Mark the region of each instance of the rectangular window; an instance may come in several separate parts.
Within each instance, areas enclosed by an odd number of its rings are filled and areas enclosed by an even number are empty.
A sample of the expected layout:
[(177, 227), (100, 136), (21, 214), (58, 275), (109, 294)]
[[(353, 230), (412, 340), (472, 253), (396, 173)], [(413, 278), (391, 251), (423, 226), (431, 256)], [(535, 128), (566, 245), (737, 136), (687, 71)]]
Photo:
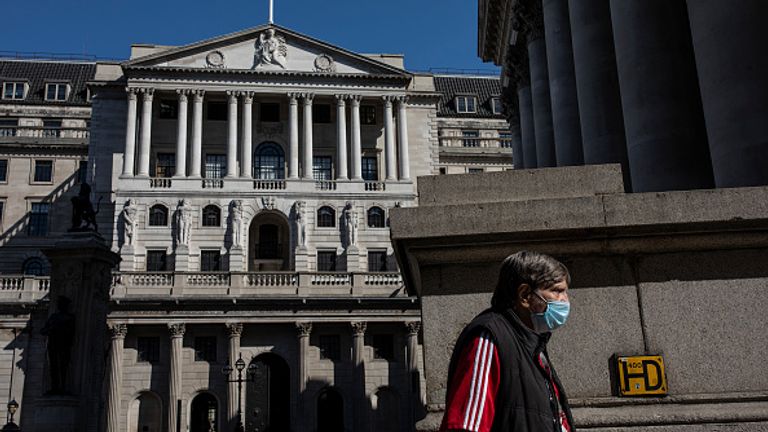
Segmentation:
[(493, 114), (498, 115), (503, 114), (503, 106), (501, 102), (501, 99), (497, 97), (493, 97), (491, 101)]
[(43, 132), (42, 130), (43, 137), (60, 137), (62, 126), (62, 119), (48, 119), (43, 121)]
[(150, 271), (154, 272), (167, 270), (167, 256), (165, 250), (148, 250), (146, 257), (146, 271)]
[(337, 257), (335, 249), (330, 251), (317, 251), (317, 267), (318, 271), (325, 272), (332, 272), (337, 271), (336, 261)]
[(78, 162), (77, 179), (78, 183), (86, 183), (87, 181), (87, 170), (88, 162), (84, 160)]
[(314, 179), (319, 181), (326, 180), (333, 180), (332, 173), (333, 161), (332, 157), (328, 156), (313, 156), (313, 175)]
[(53, 160), (34, 160), (34, 171), (33, 182), (51, 182), (52, 180)]
[(364, 125), (376, 125), (376, 110), (375, 106), (369, 105), (362, 105), (360, 108), (361, 123)]
[(476, 113), (476, 97), (472, 96), (456, 96), (456, 109), (458, 113)]
[(21, 82), (5, 82), (3, 86), (3, 99), (18, 100), (23, 100), (25, 97), (25, 83)]
[(320, 353), (320, 358), (335, 361), (339, 361), (341, 356), (340, 345), (340, 339), (339, 335), (320, 335), (318, 341)]
[(280, 103), (260, 103), (260, 121), (265, 122), (280, 122)]
[(394, 340), (393, 335), (387, 334), (374, 334), (372, 337), (372, 342), (374, 354), (374, 359), (381, 359), (390, 361), (394, 360)]
[(48, 203), (32, 203), (29, 217), (28, 234), (30, 236), (46, 236), (48, 233), (48, 219), (50, 204)]
[(172, 177), (175, 172), (175, 153), (157, 153), (156, 160), (155, 177)]
[(313, 104), (313, 123), (331, 123), (331, 106), (328, 104)]
[(498, 132), (499, 136), (499, 146), (502, 148), (512, 148), (512, 133), (509, 131), (500, 131)]
[(483, 173), (484, 171), (484, 169), (480, 168), (468, 168), (468, 173), (473, 174)]
[(17, 134), (18, 123), (18, 119), (14, 118), (4, 118), (0, 120), (0, 137), (9, 137), (16, 136)]
[(160, 100), (158, 107), (158, 118), (163, 119), (174, 119), (178, 118), (178, 101), (176, 100), (162, 99), (164, 100)]
[(208, 102), (207, 107), (207, 120), (222, 121), (226, 121), (228, 117), (228, 107), (226, 102)]
[(144, 362), (157, 363), (159, 360), (159, 337), (137, 337), (137, 362)]
[(6, 159), (0, 159), (0, 182), (7, 182), (7, 176), (8, 160)]
[(378, 162), (377, 157), (362, 157), (362, 176), (364, 180), (369, 181), (378, 181)]
[(216, 250), (202, 250), (201, 253), (201, 271), (221, 271), (221, 256), (220, 251)]
[(205, 161), (205, 178), (211, 178), (218, 179), (223, 177), (226, 172), (226, 155), (220, 154), (207, 154)]
[(217, 356), (217, 345), (215, 336), (208, 336), (204, 337), (194, 337), (195, 355), (195, 361), (203, 361), (211, 363), (216, 362)]
[(386, 251), (368, 251), (368, 272), (387, 272), (387, 255)]
[(45, 99), (48, 101), (66, 101), (67, 97), (68, 84), (64, 83), (48, 83), (46, 86), (46, 95)]
[(475, 130), (462, 130), (462, 143), (463, 147), (480, 147), (479, 131)]

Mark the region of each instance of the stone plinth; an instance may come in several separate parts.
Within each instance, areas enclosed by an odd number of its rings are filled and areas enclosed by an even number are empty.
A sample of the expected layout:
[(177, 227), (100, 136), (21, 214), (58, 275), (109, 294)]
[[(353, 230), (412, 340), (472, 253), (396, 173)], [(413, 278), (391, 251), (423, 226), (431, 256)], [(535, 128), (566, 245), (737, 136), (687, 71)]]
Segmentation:
[(175, 250), (175, 265), (174, 269), (177, 271), (189, 271), (189, 250), (188, 246), (184, 245), (178, 245)]
[(245, 264), (245, 257), (243, 248), (239, 246), (234, 246), (230, 249), (229, 256), (229, 271), (246, 271)]

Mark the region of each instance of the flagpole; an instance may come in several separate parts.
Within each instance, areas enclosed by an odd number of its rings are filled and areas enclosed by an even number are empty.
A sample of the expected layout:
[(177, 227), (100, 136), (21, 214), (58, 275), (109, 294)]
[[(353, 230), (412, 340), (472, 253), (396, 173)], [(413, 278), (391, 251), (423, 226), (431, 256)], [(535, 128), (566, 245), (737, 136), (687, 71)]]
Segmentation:
[(274, 20), (273, 19), (273, 0), (269, 0), (269, 24), (273, 24)]

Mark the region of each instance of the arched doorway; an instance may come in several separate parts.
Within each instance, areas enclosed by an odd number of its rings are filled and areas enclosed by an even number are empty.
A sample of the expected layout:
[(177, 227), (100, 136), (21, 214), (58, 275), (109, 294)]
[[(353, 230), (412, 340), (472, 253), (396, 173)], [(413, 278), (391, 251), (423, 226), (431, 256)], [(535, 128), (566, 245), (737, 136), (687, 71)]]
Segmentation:
[(206, 392), (197, 395), (192, 401), (190, 411), (189, 432), (215, 432), (219, 431), (218, 426), (218, 403), (214, 396)]
[(283, 214), (276, 211), (262, 211), (251, 222), (249, 230), (249, 271), (280, 271), (289, 269), (289, 255), (290, 249), (289, 245), (290, 237), (288, 220)]
[(389, 387), (383, 387), (378, 389), (375, 395), (375, 432), (397, 432), (400, 428), (400, 402), (398, 394)]
[(344, 416), (343, 401), (342, 397), (338, 391), (332, 388), (324, 388), (318, 396), (317, 405), (317, 432), (344, 432)]
[(148, 391), (143, 391), (129, 404), (128, 429), (129, 432), (161, 432), (163, 423), (161, 399), (155, 393)]
[(270, 353), (266, 353), (254, 358), (249, 369), (254, 371), (254, 380), (248, 383), (246, 389), (246, 409), (244, 415), (247, 431), (269, 432), (288, 431), (290, 427), (290, 371), (286, 362), (280, 356)]

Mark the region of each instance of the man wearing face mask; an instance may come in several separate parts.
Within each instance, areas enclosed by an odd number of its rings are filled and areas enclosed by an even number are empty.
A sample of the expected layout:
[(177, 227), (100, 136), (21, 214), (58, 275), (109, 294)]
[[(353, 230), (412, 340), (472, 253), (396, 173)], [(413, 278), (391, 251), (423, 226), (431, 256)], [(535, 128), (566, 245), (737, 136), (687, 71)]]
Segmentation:
[(445, 415), (440, 430), (483, 432), (535, 431), (570, 432), (575, 431), (565, 392), (549, 359), (546, 346), (552, 331), (564, 324), (570, 312), (568, 291), (570, 276), (566, 267), (550, 256), (530, 251), (521, 251), (507, 257), (503, 262), (490, 308), (481, 313), (469, 323), (458, 338), (450, 363)]

